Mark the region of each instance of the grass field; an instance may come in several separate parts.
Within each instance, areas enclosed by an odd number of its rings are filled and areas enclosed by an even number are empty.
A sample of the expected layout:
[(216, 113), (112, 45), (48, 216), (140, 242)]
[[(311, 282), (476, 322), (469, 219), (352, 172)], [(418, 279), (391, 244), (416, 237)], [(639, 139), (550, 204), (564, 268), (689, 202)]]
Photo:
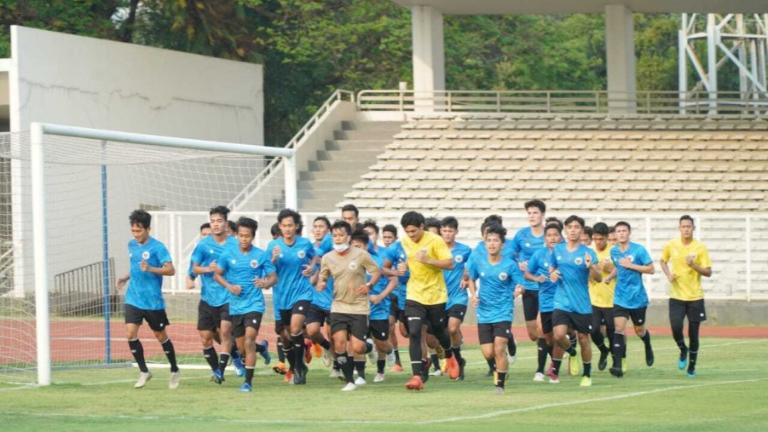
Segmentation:
[(154, 379), (142, 391), (131, 388), (137, 373), (135, 369), (106, 369), (54, 371), (55, 384), (44, 389), (0, 383), (0, 431), (177, 431), (246, 429), (257, 430), (266, 427), (275, 431), (397, 431), (406, 430), (433, 431), (500, 430), (540, 431), (558, 430), (581, 431), (768, 431), (768, 346), (763, 339), (704, 338), (702, 344), (697, 378), (690, 379), (676, 369), (677, 348), (668, 336), (655, 338), (656, 364), (652, 369), (644, 366), (641, 341), (631, 337), (629, 344), (629, 372), (621, 381), (597, 370), (593, 374), (593, 388), (579, 388), (577, 377), (562, 376), (560, 385), (531, 382), (535, 366), (535, 346), (527, 341), (520, 344), (517, 362), (512, 368), (505, 395), (494, 395), (490, 379), (485, 377), (485, 363), (475, 346), (463, 349), (468, 361), (467, 380), (453, 383), (445, 377), (432, 377), (423, 392), (411, 393), (403, 389), (407, 374), (388, 374), (386, 383), (370, 384), (375, 367), (368, 366), (369, 384), (351, 393), (340, 393), (341, 381), (328, 378), (319, 361), (313, 361), (307, 387), (289, 386), (259, 363), (251, 395), (237, 392), (241, 380), (232, 374), (221, 387), (209, 382), (206, 370), (184, 370), (182, 387), (172, 392), (167, 389), (168, 369), (154, 370)]

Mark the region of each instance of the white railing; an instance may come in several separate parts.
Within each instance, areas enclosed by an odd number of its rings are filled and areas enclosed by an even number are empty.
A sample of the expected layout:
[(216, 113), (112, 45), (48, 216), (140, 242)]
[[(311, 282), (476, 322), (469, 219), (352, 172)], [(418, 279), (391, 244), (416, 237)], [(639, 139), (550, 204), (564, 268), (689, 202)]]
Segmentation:
[(3, 253), (0, 257), (0, 295), (2, 295), (13, 288), (13, 282), (11, 278), (13, 270), (14, 265), (13, 248), (11, 247)]

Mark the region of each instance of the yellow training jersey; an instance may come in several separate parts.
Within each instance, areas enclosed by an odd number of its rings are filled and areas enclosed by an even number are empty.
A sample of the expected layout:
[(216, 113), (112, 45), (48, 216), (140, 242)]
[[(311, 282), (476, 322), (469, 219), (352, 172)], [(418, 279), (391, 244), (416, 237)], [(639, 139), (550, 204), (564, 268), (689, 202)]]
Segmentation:
[(661, 260), (667, 262), (671, 272), (678, 277), (671, 283), (670, 294), (671, 298), (679, 300), (689, 301), (702, 299), (704, 295), (701, 283), (701, 275), (688, 265), (686, 259), (689, 256), (695, 256), (694, 262), (700, 267), (705, 268), (711, 267), (712, 265), (708, 250), (704, 244), (694, 239), (687, 246), (682, 243), (681, 239), (677, 238), (670, 241), (664, 246)]
[(405, 236), (401, 239), (401, 244), (407, 257), (407, 263), (410, 275), (407, 285), (406, 299), (426, 305), (433, 305), (447, 302), (447, 291), (442, 269), (434, 266), (423, 264), (416, 260), (416, 255), (420, 250), (425, 250), (428, 257), (438, 260), (451, 259), (452, 255), (447, 245), (441, 237), (426, 230), (418, 243), (414, 243), (409, 237)]
[[(589, 291), (591, 303), (594, 307), (609, 308), (613, 308), (614, 294), (616, 282), (615, 278), (608, 283), (593, 281), (590, 277), (589, 284)], [(610, 252), (611, 246), (609, 243), (604, 250), (600, 252), (596, 248), (592, 247), (592, 249), (597, 254), (599, 262), (598, 266), (602, 267), (602, 263), (611, 263)], [(602, 278), (604, 281), (611, 272), (602, 272)]]

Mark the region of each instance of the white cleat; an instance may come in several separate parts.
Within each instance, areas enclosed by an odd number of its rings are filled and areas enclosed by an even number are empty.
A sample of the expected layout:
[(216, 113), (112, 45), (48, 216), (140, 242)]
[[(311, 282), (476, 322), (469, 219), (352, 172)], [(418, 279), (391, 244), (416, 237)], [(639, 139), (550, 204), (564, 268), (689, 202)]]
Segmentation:
[(340, 391), (347, 392), (353, 391), (357, 389), (357, 386), (353, 383), (347, 383)]
[(321, 356), (321, 360), (324, 366), (326, 367), (330, 367), (333, 363), (333, 359), (331, 353), (327, 350), (323, 349), (323, 355)]
[(355, 379), (354, 385), (359, 386), (366, 385), (366, 383), (367, 383), (365, 379), (359, 376)]
[(385, 375), (382, 373), (377, 373), (374, 378), (373, 382), (375, 383), (379, 383), (384, 381), (385, 379)]
[(140, 372), (139, 377), (137, 381), (134, 386), (135, 389), (143, 388), (152, 377), (152, 374), (149, 372)]
[(513, 365), (516, 361), (517, 360), (517, 356), (515, 355), (509, 355), (508, 353), (507, 358), (508, 362), (508, 366), (509, 366)]
[(438, 370), (434, 370), (428, 374), (431, 376), (441, 376), (442, 374), (442, 372), (439, 368)]
[(175, 372), (171, 372), (169, 382), (169, 389), (174, 390), (178, 388), (180, 384), (181, 375), (179, 371)]
[(395, 352), (393, 349), (389, 354), (386, 355), (386, 367), (390, 368), (394, 365), (396, 361)]
[(544, 382), (545, 380), (545, 376), (544, 374), (540, 372), (536, 372), (533, 378), (533, 381), (536, 382)]
[(329, 378), (341, 378), (343, 377), (343, 373), (339, 370), (335, 369), (331, 369), (329, 376)]

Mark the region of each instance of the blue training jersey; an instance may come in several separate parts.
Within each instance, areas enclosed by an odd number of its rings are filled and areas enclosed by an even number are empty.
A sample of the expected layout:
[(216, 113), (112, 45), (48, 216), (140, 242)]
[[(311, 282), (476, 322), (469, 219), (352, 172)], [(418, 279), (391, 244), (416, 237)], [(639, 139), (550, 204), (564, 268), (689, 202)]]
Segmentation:
[(229, 315), (241, 315), (251, 312), (265, 313), (265, 302), (263, 293), (261, 288), (255, 286), (255, 279), (262, 279), (275, 272), (275, 268), (266, 252), (254, 246), (247, 252), (241, 251), (239, 247), (233, 248), (227, 248), (220, 256), (218, 265), (223, 272), (223, 276), (229, 284), (241, 286), (241, 291), (239, 295), (231, 294), (229, 300)]
[(626, 251), (622, 252), (618, 244), (612, 247), (610, 253), (611, 259), (616, 269), (617, 275), (614, 297), (614, 305), (629, 309), (646, 308), (649, 302), (642, 278), (642, 273), (625, 268), (619, 264), (620, 260), (629, 257), (634, 265), (650, 265), (653, 261), (647, 251), (642, 245), (630, 241)]
[(140, 309), (149, 310), (163, 310), (165, 306), (162, 294), (162, 275), (141, 271), (141, 261), (145, 260), (149, 266), (159, 268), (165, 264), (172, 261), (169, 253), (164, 244), (151, 236), (144, 244), (140, 244), (134, 239), (129, 241), (128, 246), (130, 265), (130, 277), (125, 296), (125, 303)]
[(561, 243), (555, 246), (550, 258), (550, 265), (558, 269), (561, 275), (555, 295), (555, 309), (581, 314), (591, 314), (592, 310), (588, 287), (589, 269), (585, 262), (585, 255), (590, 255), (593, 264), (598, 264), (598, 257), (592, 249), (582, 244), (578, 245), (574, 251), (569, 251), (567, 243)]
[[(333, 277), (329, 276), (326, 282), (326, 287), (324, 290), (320, 291), (313, 289), (311, 303), (315, 306), (326, 311), (330, 311), (331, 305), (333, 298)], [(330, 234), (326, 234), (321, 241), (315, 248), (315, 255), (321, 257), (333, 250), (332, 238)], [(317, 269), (319, 270), (320, 265), (318, 262)]]
[(451, 250), (451, 254), (453, 258), (454, 264), (453, 269), (449, 270), (442, 270), (446, 284), (448, 295), (448, 300), (446, 304), (446, 310), (456, 305), (462, 305), (466, 306), (468, 303), (468, 296), (467, 289), (461, 287), (461, 283), (466, 265), (472, 252), (471, 248), (464, 244), (456, 242)]
[[(377, 304), (370, 303), (369, 320), (388, 320), (391, 306), (391, 301), (388, 296), (379, 303)], [(376, 285), (372, 286), (369, 292), (369, 295), (377, 295), (383, 292), (386, 288), (390, 279), (382, 274)], [(383, 268), (383, 257), (378, 254), (373, 254), (371, 256), (372, 260), (376, 263), (380, 270)], [(371, 275), (366, 271), (366, 281), (370, 281)]]
[[(223, 243), (217, 243), (213, 235), (202, 238), (196, 246), (191, 257), (191, 265), (196, 265), (204, 267), (209, 265), (214, 261), (218, 262), (219, 257), (226, 249), (239, 247), (238, 242), (234, 236), (227, 236)], [(213, 272), (200, 274), (201, 286), (201, 300), (213, 307), (218, 307), (229, 302), (229, 291), (214, 280)]]
[[(535, 236), (531, 227), (526, 227), (517, 231), (511, 242), (512, 252), (519, 263), (528, 262), (535, 252), (545, 247), (543, 231), (541, 236)], [(525, 280), (523, 286), (528, 290), (538, 290), (539, 286), (536, 282)]]
[(514, 308), (514, 291), (517, 284), (515, 280), (519, 279), (519, 269), (516, 262), (508, 257), (502, 257), (498, 263), (491, 264), (486, 257), (476, 257), (473, 264), (469, 270), (470, 279), (481, 282), (477, 293), (479, 300), (477, 311), (477, 322), (481, 324), (498, 323), (513, 320)]
[(303, 275), (306, 266), (310, 264), (315, 255), (314, 245), (307, 239), (297, 235), (292, 245), (287, 245), (282, 237), (271, 241), (266, 249), (271, 258), (273, 247), (279, 247), (281, 252), (277, 260), (273, 263), (277, 271), (278, 280), (273, 289), (273, 301), (279, 310), (290, 310), (297, 301), (311, 301), (314, 289), (310, 282), (309, 278)]
[[(398, 240), (382, 251), (381, 254), (383, 261), (388, 261), (392, 264), (392, 268), (396, 269), (399, 264), (408, 261), (404, 250)], [(406, 289), (408, 280), (410, 275), (408, 270), (403, 276), (398, 277), (398, 285), (393, 292), (397, 299), (399, 309), (404, 311), (406, 299)]]
[(546, 280), (541, 283), (537, 283), (538, 287), (539, 295), (538, 299), (540, 312), (552, 312), (554, 309), (554, 299), (558, 283), (555, 283), (550, 280), (550, 263), (552, 259), (553, 251), (545, 247), (534, 252), (528, 261), (528, 272), (535, 276), (545, 276)]

